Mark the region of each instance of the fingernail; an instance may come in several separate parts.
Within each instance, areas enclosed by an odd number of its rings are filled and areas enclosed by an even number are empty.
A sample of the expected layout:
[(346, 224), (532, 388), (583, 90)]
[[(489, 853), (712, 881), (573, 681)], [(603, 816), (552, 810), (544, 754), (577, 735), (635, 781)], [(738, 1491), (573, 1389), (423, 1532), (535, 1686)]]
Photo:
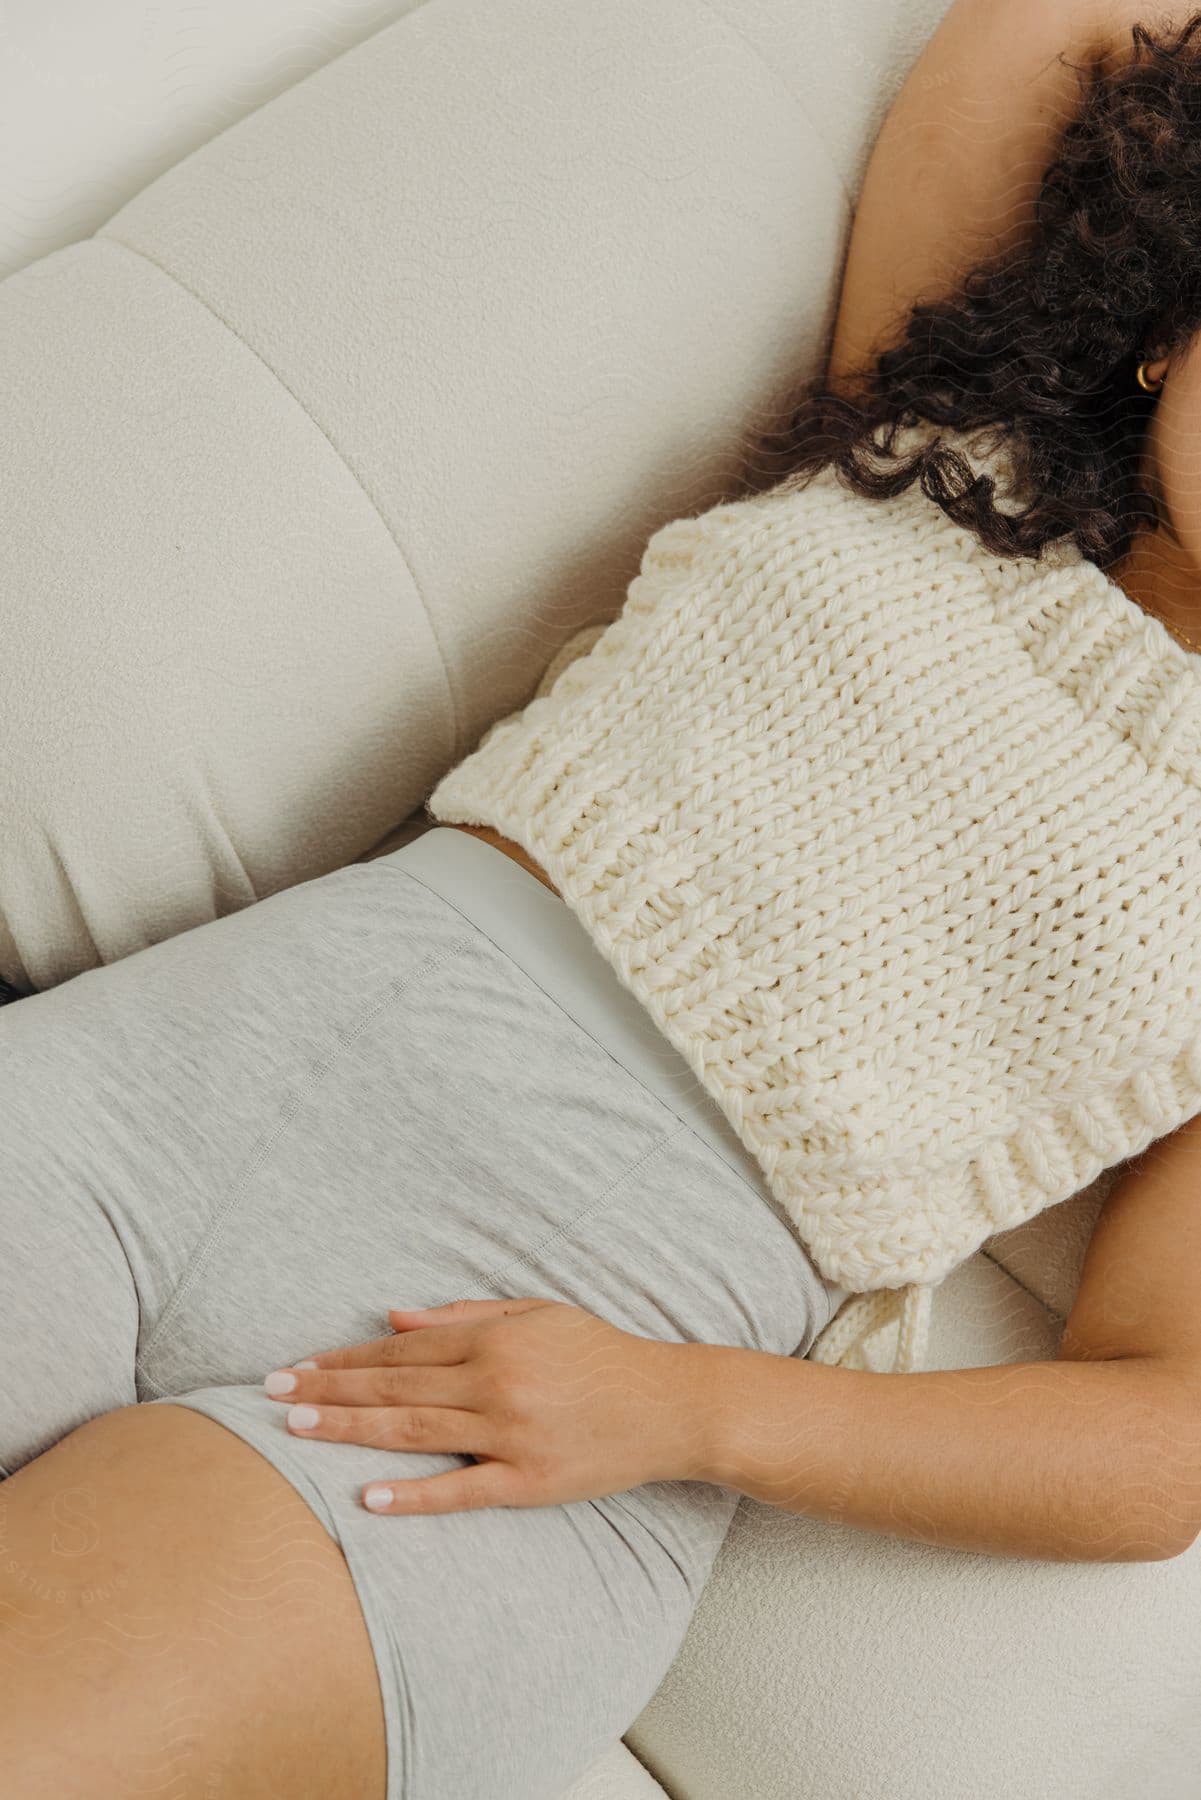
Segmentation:
[(273, 1397), (281, 1397), (294, 1391), (297, 1385), (297, 1381), (295, 1375), (286, 1371), (277, 1371), (271, 1373), (265, 1378), (264, 1387), (266, 1394)]
[(300, 1369), (314, 1369), (318, 1367), (317, 1361), (310, 1359), (305, 1359), (295, 1363), (293, 1367)]
[(369, 1509), (379, 1511), (384, 1510), (391, 1504), (392, 1496), (390, 1488), (380, 1485), (371, 1485), (366, 1488), (363, 1497), (364, 1505)]
[(298, 1405), (290, 1408), (287, 1417), (289, 1428), (303, 1430), (311, 1429), (319, 1423), (320, 1415), (317, 1409), (307, 1405)]

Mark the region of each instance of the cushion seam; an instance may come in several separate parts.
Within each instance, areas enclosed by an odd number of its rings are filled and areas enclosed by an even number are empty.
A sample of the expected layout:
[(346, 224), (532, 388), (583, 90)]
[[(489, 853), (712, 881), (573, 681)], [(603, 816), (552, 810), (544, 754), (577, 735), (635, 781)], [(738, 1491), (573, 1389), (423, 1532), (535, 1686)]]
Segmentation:
[(438, 656), (446, 686), (452, 725), (452, 758), (457, 761), (460, 756), (460, 707), (446, 652), (428, 601), (414, 573), (408, 557), (376, 498), (326, 429), (275, 367), (205, 298), (157, 259), (106, 229), (96, 234), (96, 241), (113, 244), (155, 269), (200, 305), (256, 359), (290, 397), (304, 416), (323, 438), (363, 494), (393, 543), (424, 612)]
[(737, 38), (789, 97), (818, 144), (848, 206), (853, 210), (854, 202), (848, 181), (837, 164), (809, 109), (803, 102), (790, 83), (771, 62), (766, 54), (737, 26), (710, 4), (710, 0), (695, 0), (709, 15)]
[(1023, 1292), (1033, 1299), (1052, 1320), (1064, 1323), (1063, 1316), (1031, 1288), (1021, 1280), (997, 1257), (985, 1248), (981, 1246), (981, 1253), (999, 1269)]

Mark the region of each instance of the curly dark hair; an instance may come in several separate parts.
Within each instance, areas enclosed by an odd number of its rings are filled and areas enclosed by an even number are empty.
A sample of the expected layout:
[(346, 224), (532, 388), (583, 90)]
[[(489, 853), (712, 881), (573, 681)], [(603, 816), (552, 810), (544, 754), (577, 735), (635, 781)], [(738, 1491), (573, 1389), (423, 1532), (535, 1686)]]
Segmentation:
[[(1137, 386), (1134, 369), (1144, 356), (1183, 350), (1201, 321), (1201, 12), (1174, 31), (1156, 35), (1140, 23), (1131, 27), (1132, 53), (1095, 50), (1080, 63), (1059, 59), (1078, 75), (1080, 96), (1041, 180), (1034, 231), (1022, 245), (975, 264), (950, 296), (912, 306), (901, 339), (839, 393), (812, 379), (791, 402), (784, 425), (751, 433), (741, 479), (744, 489), (803, 486), (820, 469), (834, 463), (845, 486), (870, 497), (890, 497), (920, 479), (924, 493), (998, 556), (1039, 556), (1045, 544), (1070, 535), (1083, 555), (1104, 569), (1125, 554), (1139, 528), (1165, 522), (1160, 495), (1141, 481), (1142, 450), (1154, 398)], [(898, 429), (921, 421), (962, 432), (997, 426), (1015, 479), (1013, 493), (1025, 510), (1005, 513), (994, 504), (995, 482), (932, 432), (920, 433), (922, 448), (902, 461), (892, 450)]]

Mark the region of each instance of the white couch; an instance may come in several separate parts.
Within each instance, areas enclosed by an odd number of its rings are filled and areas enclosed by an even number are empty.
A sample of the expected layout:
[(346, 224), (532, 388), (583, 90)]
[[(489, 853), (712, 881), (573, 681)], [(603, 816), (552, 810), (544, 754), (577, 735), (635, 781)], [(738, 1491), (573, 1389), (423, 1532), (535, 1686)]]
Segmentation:
[[(851, 212), (879, 120), (948, 0), (513, 0), (326, 0), (319, 10), (253, 0), (171, 8), (125, 0), (90, 13), (11, 0), (0, 28), (0, 355), (8, 428), (0, 441), (0, 592), (5, 628), (0, 725), (0, 977), (40, 986), (398, 841), (431, 781), (496, 717), (527, 698), (552, 653), (582, 624), (613, 616), (655, 526), (723, 497), (747, 436), (825, 356)], [(674, 1665), (624, 1739), (574, 1787), (576, 1800), (1180, 1800), (1201, 1797), (1201, 1551), (1161, 1564), (1061, 1565), (948, 1552), (802, 1519), (744, 1501)], [(983, 1247), (936, 1297), (931, 1349), (942, 1366), (1027, 1360), (1053, 1353), (1107, 1178)]]

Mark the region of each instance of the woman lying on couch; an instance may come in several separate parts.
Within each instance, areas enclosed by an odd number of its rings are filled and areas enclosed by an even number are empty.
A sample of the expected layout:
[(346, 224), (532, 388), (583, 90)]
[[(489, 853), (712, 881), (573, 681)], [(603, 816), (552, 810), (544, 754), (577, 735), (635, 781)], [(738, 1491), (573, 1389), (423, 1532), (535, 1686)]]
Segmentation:
[[(621, 615), (429, 794), (435, 828), (395, 853), (335, 871), (8, 1006), (0, 1016), (0, 1314), (5, 1376), (0, 1422), (0, 1766), (12, 1800), (145, 1791), (321, 1800), (523, 1800), (558, 1794), (636, 1719), (674, 1657), (740, 1496), (875, 1531), (1005, 1556), (1106, 1561), (1178, 1556), (1201, 1527), (1201, 1337), (1194, 1205), (1201, 1105), (1201, 461), (1187, 423), (1200, 403), (1201, 223), (1195, 213), (1201, 14), (1158, 38), (1114, 21), (1079, 41), (1082, 8), (959, 2), (920, 58), (879, 139), (858, 214), (830, 370), (758, 456), (774, 484), (655, 533)], [(1154, 1143), (1107, 1200), (1055, 1361), (939, 1372), (922, 1366), (930, 1290), (992, 1233), (1057, 1202)], [(972, 149), (973, 100), (1009, 95), (1010, 160)], [(893, 1371), (854, 1354), (875, 1324), (897, 1319)], [(906, 272), (902, 328), (882, 342)]]

